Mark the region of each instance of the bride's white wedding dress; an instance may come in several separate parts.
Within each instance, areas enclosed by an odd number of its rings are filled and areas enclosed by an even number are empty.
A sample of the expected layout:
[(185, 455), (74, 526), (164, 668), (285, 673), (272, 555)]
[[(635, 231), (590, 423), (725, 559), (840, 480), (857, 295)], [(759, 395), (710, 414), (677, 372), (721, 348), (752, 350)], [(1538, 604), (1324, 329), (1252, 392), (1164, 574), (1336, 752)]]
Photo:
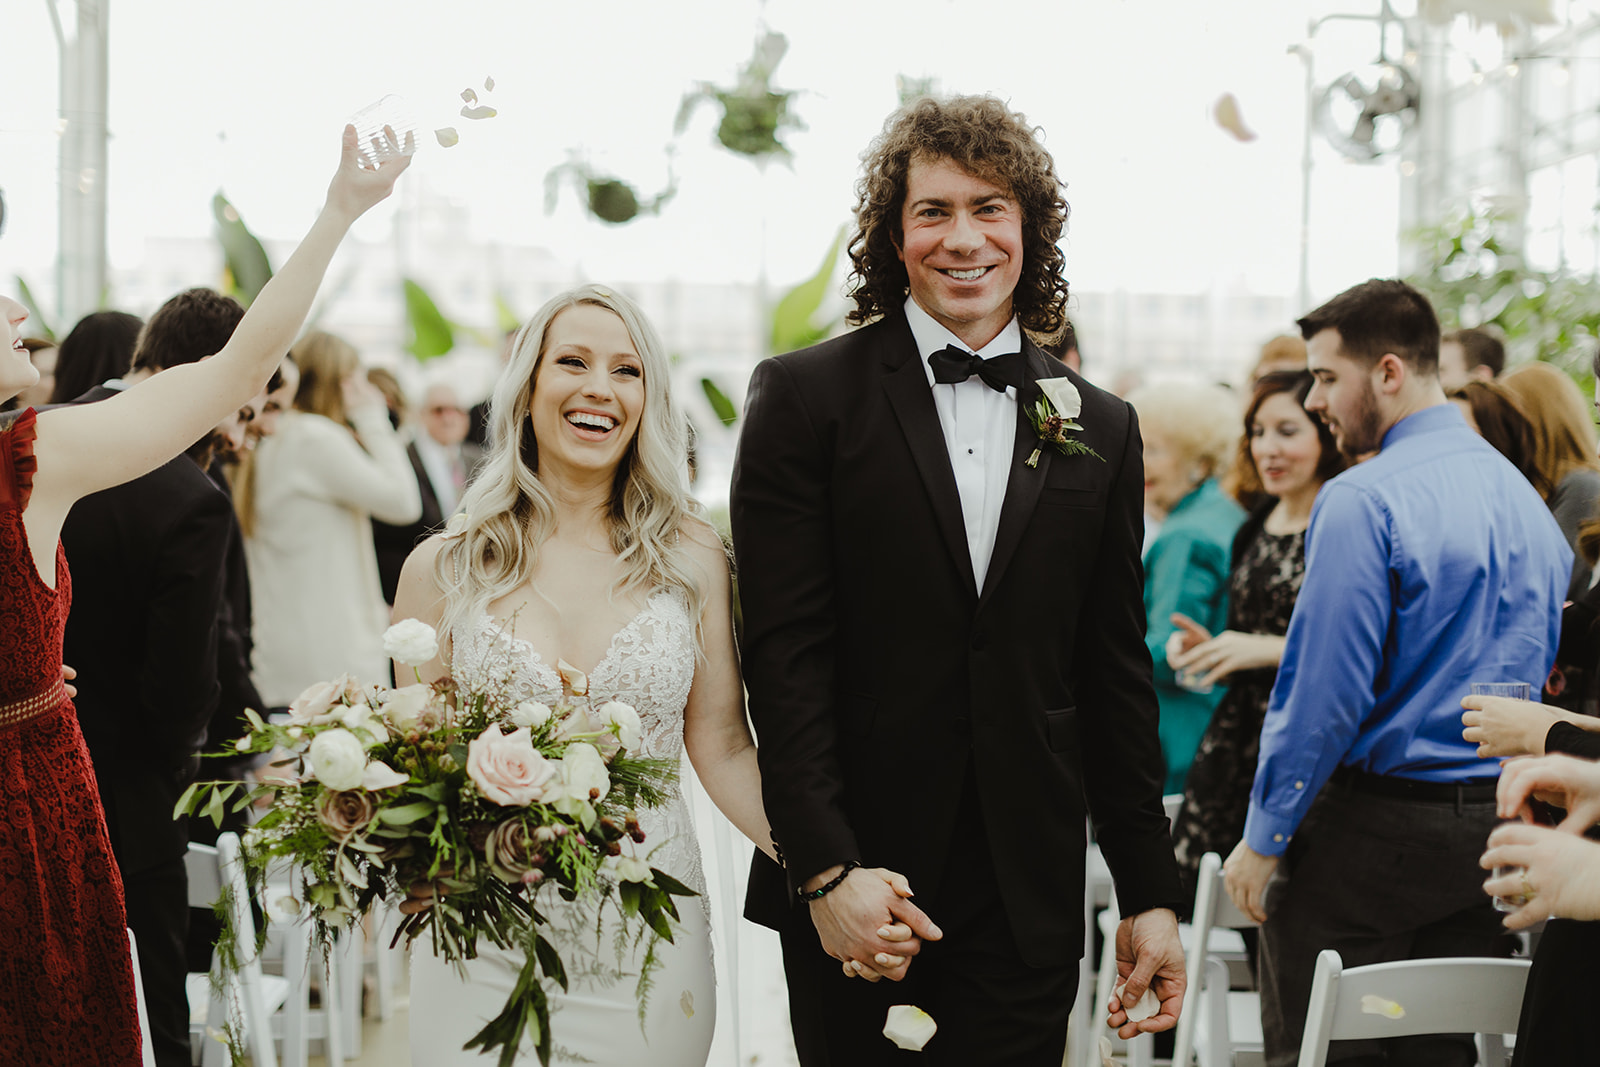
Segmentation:
[[(672, 944), (658, 943), (645, 1018), (641, 1026), (637, 986), (644, 948), (617, 949), (615, 909), (607, 907), (599, 932), (593, 908), (563, 902), (554, 892), (538, 894), (536, 904), (551, 921), (549, 930), (569, 968), (570, 992), (564, 993), (550, 982), (553, 1062), (662, 1067), (705, 1067), (715, 1020), (715, 983), (703, 869), (689, 810), (679, 794), (664, 806), (639, 813), (649, 862), (702, 895), (677, 901), (682, 921)], [(587, 676), (594, 705), (614, 699), (633, 705), (643, 726), (642, 754), (677, 761), (682, 748), (684, 710), (696, 664), (695, 625), (681, 592), (659, 589), (612, 640), (605, 656)], [(410, 1043), (413, 1067), (479, 1067), (493, 1061), (461, 1047), (502, 1008), (525, 959), (483, 943), (478, 959), (466, 963), (466, 978), (419, 943), (412, 951)], [(530, 644), (511, 636), (486, 613), (452, 633), (455, 676), (470, 687), (505, 687), (506, 695), (555, 705), (562, 693), (559, 674)], [(531, 1046), (525, 1042), (517, 1063), (538, 1063)]]

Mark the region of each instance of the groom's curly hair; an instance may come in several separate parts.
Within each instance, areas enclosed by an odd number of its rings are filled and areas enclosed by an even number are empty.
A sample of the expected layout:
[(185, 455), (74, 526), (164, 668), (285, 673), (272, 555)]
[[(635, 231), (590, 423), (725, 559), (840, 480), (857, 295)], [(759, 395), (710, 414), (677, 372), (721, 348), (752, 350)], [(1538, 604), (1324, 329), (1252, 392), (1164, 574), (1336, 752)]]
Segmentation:
[(846, 315), (850, 325), (861, 325), (901, 306), (909, 290), (909, 276), (896, 251), (903, 239), (901, 219), (911, 163), (916, 159), (949, 159), (967, 171), (1008, 191), (1021, 208), (1024, 251), (1021, 273), (1012, 302), (1021, 327), (1047, 340), (1059, 334), (1066, 324), (1067, 281), (1063, 278), (1064, 257), (1058, 246), (1069, 211), (1052, 157), (1039, 142), (1039, 131), (1000, 100), (985, 96), (961, 96), (946, 99), (920, 98), (892, 114), (863, 157), (863, 175), (857, 185), (856, 230), (848, 247), (852, 265), (849, 296), (857, 306)]

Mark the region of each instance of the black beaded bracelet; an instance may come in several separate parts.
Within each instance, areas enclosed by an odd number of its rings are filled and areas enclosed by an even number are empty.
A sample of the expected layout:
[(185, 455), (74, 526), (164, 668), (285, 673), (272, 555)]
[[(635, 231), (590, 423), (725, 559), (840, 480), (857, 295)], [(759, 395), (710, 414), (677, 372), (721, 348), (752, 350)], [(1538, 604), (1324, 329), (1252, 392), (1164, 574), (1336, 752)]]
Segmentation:
[(840, 873), (831, 880), (813, 891), (807, 892), (802, 889), (796, 890), (798, 896), (801, 901), (809, 903), (820, 899), (838, 887), (845, 879), (852, 870), (861, 866), (860, 862), (850, 861), (845, 863)]

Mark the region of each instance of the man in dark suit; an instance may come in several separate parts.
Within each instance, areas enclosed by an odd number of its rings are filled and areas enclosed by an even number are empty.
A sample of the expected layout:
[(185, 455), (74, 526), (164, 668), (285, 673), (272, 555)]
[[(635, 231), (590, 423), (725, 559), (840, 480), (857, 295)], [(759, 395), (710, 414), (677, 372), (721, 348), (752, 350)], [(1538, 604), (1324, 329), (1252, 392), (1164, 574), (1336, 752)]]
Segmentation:
[(441, 382), (428, 388), (423, 397), (419, 432), (407, 446), (407, 454), (417, 479), (422, 503), (422, 514), (416, 523), (396, 526), (372, 520), (374, 541), (385, 602), (392, 605), (401, 570), (406, 558), (420, 541), (440, 529), (455, 510), (483, 455), (482, 449), (468, 440), (469, 415), (454, 388)]
[[(744, 617), (743, 661), (759, 740), (765, 805), (787, 872), (756, 857), (746, 914), (781, 931), (797, 1048), (804, 1065), (880, 1064), (902, 1057), (881, 1034), (888, 1006), (912, 1002), (932, 1014), (940, 1029), (925, 1051), (935, 1064), (1059, 1065), (1082, 945), (1086, 802), (1124, 911), (1116, 951), (1128, 987), (1109, 1017), (1124, 1035), (1174, 1026), (1185, 984), (1175, 916), (1180, 890), (1160, 795), (1163, 769), (1144, 624), (1140, 559), (1143, 464), (1134, 411), (1043, 354), (1029, 334), (1049, 337), (1065, 323), (1060, 239), (1066, 208), (1052, 162), (1022, 118), (991, 98), (923, 99), (894, 116), (867, 155), (852, 249), (856, 332), (760, 364), (751, 381), (730, 506)], [(1160, 1001), (1159, 1014), (1134, 1025), (1125, 1013), (1149, 987)], [(1042, 437), (1031, 417), (1046, 396), (1071, 424), (1046, 423)], [(883, 875), (856, 865), (899, 871), (918, 893), (912, 906)]]
[[(188, 906), (184, 860), (187, 844), (185, 820), (173, 820), (172, 807), (195, 775), (219, 689), (217, 632), (232, 507), (204, 471), (217, 444), (242, 438), (248, 407), (219, 426), (182, 456), (131, 482), (85, 497), (71, 509), (61, 535), (73, 572), (73, 600), (65, 635), (66, 657), (79, 669), (77, 712), (92, 759), (114, 853), (122, 875), (129, 923), (137, 938), (156, 1060), (163, 1067), (187, 1067), (190, 1060), (185, 979)], [(212, 354), (223, 348), (244, 312), (236, 301), (207, 290), (191, 290), (169, 300), (146, 324), (136, 349), (129, 383)], [(116, 385), (89, 390), (79, 401), (90, 402), (115, 393)]]

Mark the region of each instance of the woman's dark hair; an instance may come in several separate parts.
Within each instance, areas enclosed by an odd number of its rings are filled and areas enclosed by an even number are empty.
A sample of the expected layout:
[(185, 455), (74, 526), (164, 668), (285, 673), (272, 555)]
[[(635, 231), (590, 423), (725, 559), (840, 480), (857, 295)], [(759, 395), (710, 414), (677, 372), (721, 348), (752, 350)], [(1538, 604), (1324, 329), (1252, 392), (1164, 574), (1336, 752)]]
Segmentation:
[(973, 175), (1005, 189), (1022, 210), (1023, 264), (1012, 305), (1021, 327), (1047, 340), (1054, 339), (1066, 322), (1067, 283), (1063, 277), (1064, 257), (1058, 245), (1069, 212), (1052, 159), (1024, 118), (993, 97), (965, 96), (941, 100), (924, 97), (894, 113), (863, 158), (863, 176), (857, 184), (856, 231), (848, 245), (852, 265), (849, 297), (857, 306), (846, 315), (850, 325), (863, 324), (901, 307), (909, 290), (909, 275), (897, 252), (903, 238), (901, 216), (907, 192), (909, 171), (913, 161), (947, 159)]
[[(1253, 384), (1251, 400), (1243, 416), (1243, 432), (1228, 489), (1246, 510), (1252, 510), (1268, 496), (1261, 482), (1250, 447), (1253, 426), (1260, 408), (1269, 397), (1280, 394), (1291, 394), (1302, 409), (1315, 380), (1309, 371), (1279, 371), (1264, 374)], [(1306, 412), (1316, 431), (1321, 453), (1314, 474), (1323, 483), (1345, 469), (1348, 461), (1339, 450), (1331, 432), (1321, 419)]]
[(1547, 500), (1555, 488), (1537, 464), (1537, 443), (1534, 427), (1505, 388), (1496, 383), (1473, 381), (1448, 395), (1450, 399), (1463, 401), (1470, 409), (1480, 435), (1509, 461), (1534, 487)]
[(60, 345), (55, 375), (55, 384), (49, 402), (55, 404), (70, 402), (88, 390), (108, 380), (123, 377), (130, 368), (134, 347), (143, 323), (137, 316), (118, 311), (102, 311), (89, 314), (79, 321)]

